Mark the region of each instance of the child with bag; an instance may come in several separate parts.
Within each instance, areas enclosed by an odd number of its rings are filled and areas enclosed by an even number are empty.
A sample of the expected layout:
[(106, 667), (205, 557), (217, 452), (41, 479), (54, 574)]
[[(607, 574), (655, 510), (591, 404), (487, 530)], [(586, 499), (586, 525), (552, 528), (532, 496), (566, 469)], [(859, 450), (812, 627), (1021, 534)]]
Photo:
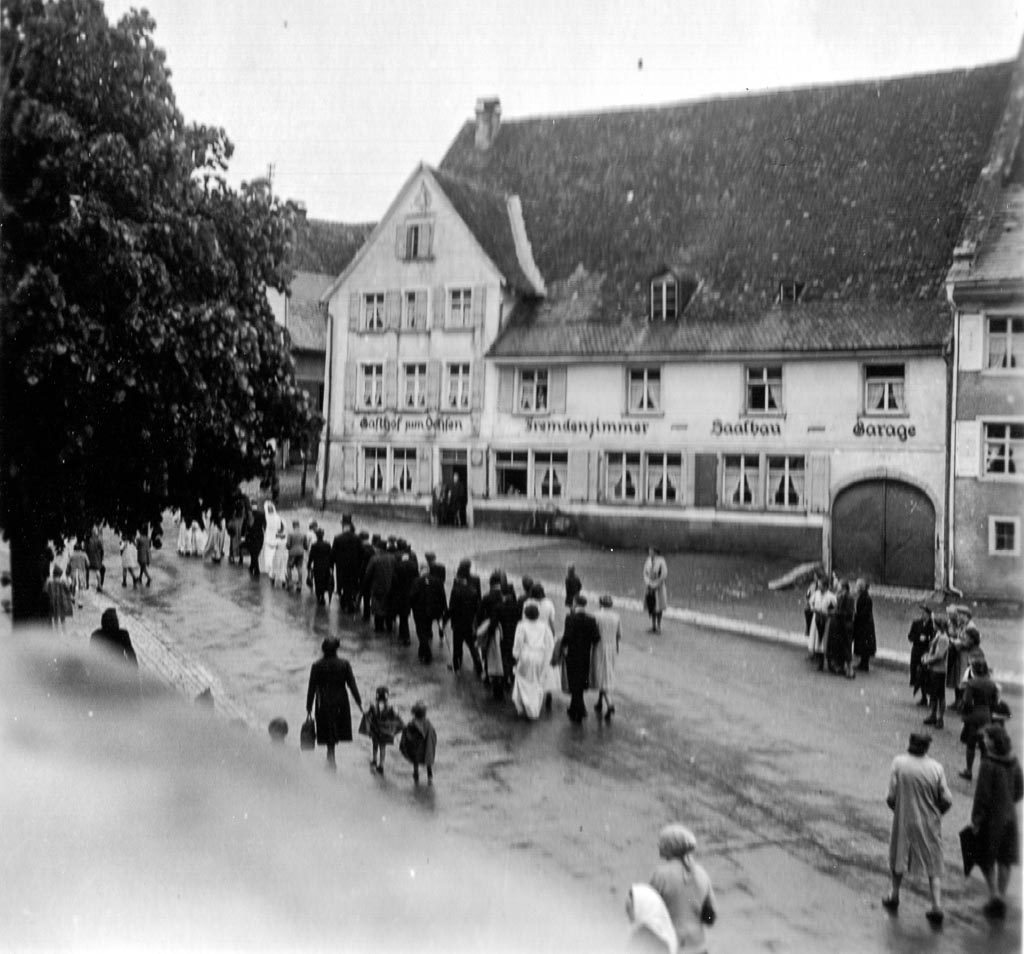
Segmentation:
[(375, 704), (365, 710), (358, 730), (360, 734), (369, 736), (372, 744), (371, 768), (376, 770), (380, 774), (384, 773), (386, 747), (394, 742), (396, 737), (404, 728), (404, 722), (389, 702), (389, 690), (387, 686), (379, 686), (376, 691)]
[(419, 784), (419, 765), (426, 765), (428, 784), (432, 784), (434, 762), (436, 747), (436, 731), (426, 716), (427, 710), (424, 701), (418, 700), (412, 708), (413, 720), (405, 726), (402, 732), (399, 745), (400, 752), (413, 766), (414, 783)]

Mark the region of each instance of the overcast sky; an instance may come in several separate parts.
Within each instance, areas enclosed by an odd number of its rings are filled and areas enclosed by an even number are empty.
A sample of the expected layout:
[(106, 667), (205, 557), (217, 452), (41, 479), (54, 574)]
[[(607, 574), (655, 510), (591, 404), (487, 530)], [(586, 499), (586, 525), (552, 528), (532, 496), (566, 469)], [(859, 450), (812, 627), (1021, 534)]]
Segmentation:
[(437, 164), (480, 95), (499, 95), (505, 118), (704, 98), (712, 95), (951, 69), (1014, 58), (1024, 31), (1024, 0), (581, 0), (113, 0), (107, 1), (108, 18), (115, 20), (131, 6), (145, 6), (157, 21), (156, 42), (166, 51), (178, 102), (187, 119), (224, 127), (237, 147), (230, 174), (234, 182), (262, 175), (273, 162), (277, 193), (306, 202), (310, 216), (350, 222), (378, 220), (418, 161)]

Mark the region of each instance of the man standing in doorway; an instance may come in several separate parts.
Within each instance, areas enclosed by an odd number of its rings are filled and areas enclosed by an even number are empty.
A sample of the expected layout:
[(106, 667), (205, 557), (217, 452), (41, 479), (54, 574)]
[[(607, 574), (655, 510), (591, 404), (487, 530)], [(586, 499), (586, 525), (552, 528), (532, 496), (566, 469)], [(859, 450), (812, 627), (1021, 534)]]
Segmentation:
[(468, 499), (466, 486), (462, 481), (457, 471), (452, 474), (451, 499), (451, 505), (452, 521), (455, 526), (466, 527), (466, 511)]

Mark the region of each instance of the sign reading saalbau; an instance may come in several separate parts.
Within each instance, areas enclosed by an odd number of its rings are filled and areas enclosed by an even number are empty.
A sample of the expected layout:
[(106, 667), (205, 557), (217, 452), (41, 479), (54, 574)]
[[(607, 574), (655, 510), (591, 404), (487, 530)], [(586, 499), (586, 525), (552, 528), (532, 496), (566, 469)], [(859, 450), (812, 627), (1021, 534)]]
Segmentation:
[(465, 428), (465, 421), (459, 417), (436, 415), (365, 415), (358, 417), (358, 430), (382, 433), (450, 432), (462, 432)]

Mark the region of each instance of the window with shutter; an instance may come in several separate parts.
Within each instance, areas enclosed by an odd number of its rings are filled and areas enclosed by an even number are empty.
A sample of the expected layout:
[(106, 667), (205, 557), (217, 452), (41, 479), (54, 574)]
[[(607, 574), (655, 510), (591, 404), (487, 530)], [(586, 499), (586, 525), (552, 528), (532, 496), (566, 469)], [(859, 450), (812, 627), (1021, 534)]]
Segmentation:
[(985, 346), (984, 337), (984, 317), (979, 314), (962, 314), (959, 318), (958, 366), (960, 371), (979, 371), (983, 368)]
[(358, 453), (356, 445), (344, 445), (342, 449), (342, 485), (345, 492), (354, 493), (357, 488)]
[(809, 465), (810, 465), (808, 500), (808, 510), (813, 513), (828, 513), (830, 508), (831, 489), (830, 484), (830, 459), (827, 453), (815, 453), (810, 455)]
[(954, 462), (956, 477), (978, 477), (980, 472), (980, 461), (981, 423), (977, 421), (957, 421), (955, 425), (955, 455)]
[(472, 322), (475, 327), (482, 327), (485, 319), (486, 305), (486, 286), (475, 286), (472, 290)]
[(448, 363), (446, 369), (443, 402), (443, 409), (452, 412), (465, 411), (470, 409), (470, 363)]
[(1024, 422), (983, 422), (982, 427), (983, 453), (983, 472), (985, 477), (1006, 478), (1018, 480), (1024, 478)]
[(1024, 371), (1024, 317), (1000, 316), (989, 316), (986, 325), (986, 368), (993, 370), (1007, 370)]
[(499, 375), (497, 405), (497, 411), (504, 413), (512, 413), (515, 394), (515, 369), (508, 367), (499, 367)]

